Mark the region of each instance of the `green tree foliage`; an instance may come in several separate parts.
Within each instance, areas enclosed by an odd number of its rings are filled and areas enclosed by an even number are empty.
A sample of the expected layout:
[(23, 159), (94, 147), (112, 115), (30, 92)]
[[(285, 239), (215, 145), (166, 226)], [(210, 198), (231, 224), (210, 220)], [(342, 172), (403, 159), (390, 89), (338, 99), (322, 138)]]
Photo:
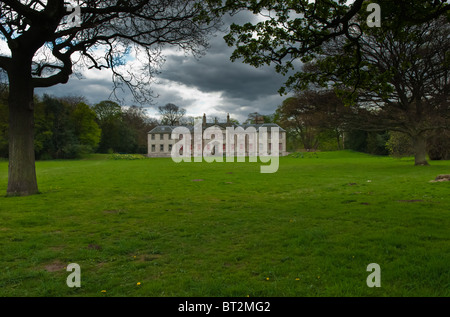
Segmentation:
[(427, 149), (430, 160), (450, 160), (450, 130), (439, 129), (429, 137), (427, 145)]
[(36, 114), (35, 115), (35, 147), (36, 155), (38, 159), (42, 158), (47, 159), (53, 158), (58, 159), (71, 158), (76, 156), (73, 149), (76, 142), (76, 140), (73, 127), (70, 121), (70, 109), (60, 100), (44, 94), (43, 100), (35, 105)]
[(100, 129), (96, 121), (96, 114), (86, 103), (71, 104), (63, 99), (44, 95), (43, 99), (35, 101), (35, 151), (38, 159), (59, 159), (80, 157), (81, 155), (94, 152), (96, 149), (100, 140)]
[(396, 132), (394, 131), (390, 133), (390, 137), (386, 144), (386, 148), (388, 149), (390, 155), (394, 157), (399, 157), (410, 156), (414, 154), (413, 146), (411, 140), (408, 136), (407, 134), (400, 132)]
[[(96, 114), (87, 104), (66, 98), (56, 98), (45, 94), (42, 99), (35, 97), (35, 111), (34, 115), (35, 119), (35, 130), (34, 147), (37, 159), (60, 159), (81, 157), (81, 155), (94, 152), (96, 149), (100, 140), (101, 131), (96, 121)], [(5, 100), (0, 97), (0, 157), (8, 157), (8, 108)]]
[(388, 143), (390, 139), (390, 133), (386, 131), (379, 132), (359, 130), (354, 129), (345, 133), (345, 148), (360, 152), (362, 152), (377, 155), (387, 155), (391, 152), (388, 147)]
[[(231, 60), (239, 59), (256, 67), (273, 64), (278, 72), (289, 76), (281, 92), (286, 92), (285, 88), (308, 89), (312, 84), (335, 89), (346, 103), (363, 108), (365, 115), (360, 121), (365, 125), (357, 128), (374, 131), (393, 130), (407, 133), (415, 146), (415, 165), (426, 165), (426, 135), (428, 130), (449, 127), (449, 80), (448, 71), (450, 63), (449, 19), (450, 5), (447, 1), (425, 0), (396, 1), (384, 0), (377, 1), (382, 11), (381, 28), (370, 28), (366, 23), (368, 2), (363, 0), (347, 1), (285, 1), (281, 0), (269, 1), (227, 1), (228, 10), (234, 11), (247, 10), (264, 17), (254, 24), (232, 25), (230, 32), (225, 38), (228, 44), (236, 47)], [(300, 67), (300, 63), (313, 64), (310, 69)], [(369, 123), (370, 114), (374, 119)]]
[(136, 149), (132, 152), (135, 153), (146, 154), (148, 151), (148, 132), (158, 125), (157, 120), (151, 119), (147, 116), (145, 111), (142, 107), (136, 106), (132, 106), (122, 111), (122, 115), (123, 121), (125, 125), (131, 128), (132, 132), (136, 139)]
[(305, 91), (298, 91), (294, 97), (287, 98), (277, 110), (275, 116), (279, 124), (288, 130), (288, 135), (292, 138), (296, 139), (301, 142), (303, 148), (308, 150), (325, 149), (329, 150), (342, 148), (342, 135), (351, 118), (353, 119), (352, 111), (342, 103), (333, 91), (327, 90), (309, 90)]
[(101, 134), (101, 130), (98, 125), (96, 121), (96, 114), (94, 110), (90, 108), (87, 104), (83, 103), (79, 103), (76, 107), (71, 114), (71, 120), (73, 123), (75, 133), (80, 143), (85, 146), (89, 152), (95, 151), (100, 141)]
[(119, 152), (117, 153), (147, 153), (147, 135), (150, 130), (157, 125), (156, 120), (152, 120), (147, 117), (145, 111), (142, 107), (132, 106), (127, 108), (123, 107), (116, 103), (111, 101), (102, 101), (92, 107), (97, 115), (97, 119), (101, 130), (101, 139), (97, 150), (101, 153)]
[(130, 128), (122, 121), (122, 109), (120, 105), (115, 102), (109, 101), (103, 101), (93, 106), (93, 108), (97, 115), (98, 123), (101, 129), (101, 138), (98, 149), (99, 153), (118, 152), (133, 152), (136, 147), (135, 135), (130, 135), (132, 132)]
[(97, 116), (98, 121), (100, 125), (104, 124), (106, 121), (118, 118), (121, 114), (121, 106), (117, 103), (109, 100), (105, 100), (100, 102), (93, 107), (94, 110)]
[[(427, 143), (427, 150), (430, 160), (450, 160), (450, 132), (447, 130), (439, 130), (428, 136)], [(394, 131), (390, 133), (390, 137), (386, 144), (388, 150), (390, 155), (394, 157), (399, 157), (410, 156), (414, 154), (413, 145), (410, 138), (406, 134), (399, 132)]]
[[(85, 98), (81, 96), (75, 97), (62, 97), (58, 98), (44, 94), (42, 98), (35, 97), (35, 110), (34, 114), (35, 120), (35, 130), (34, 147), (37, 159), (63, 159), (78, 158), (85, 154), (96, 152), (105, 153), (110, 152), (147, 154), (147, 133), (159, 123), (147, 116), (144, 108), (136, 106), (122, 107), (113, 101), (103, 101), (91, 107), (85, 102)], [(0, 157), (8, 158), (8, 119), (7, 90), (0, 94)]]
[[(231, 57), (232, 61), (239, 60), (256, 67), (273, 64), (278, 72), (285, 75), (292, 72), (285, 86), (279, 91), (284, 92), (286, 87), (297, 87), (299, 71), (296, 67), (299, 61), (304, 62), (309, 62), (321, 56), (327, 48), (327, 44), (337, 38), (345, 38), (355, 45), (359, 44), (353, 33), (356, 21), (362, 28), (369, 13), (366, 9), (369, 2), (364, 0), (346, 1), (331, 0), (327, 1), (319, 0), (315, 1), (305, 0), (288, 1), (280, 0), (267, 1), (263, 0), (231, 0), (226, 2), (220, 12), (233, 14), (242, 11), (248, 11), (260, 17), (256, 23), (232, 24), (229, 32), (225, 37), (226, 42), (235, 49)], [(445, 0), (414, 0), (402, 1), (380, 0), (375, 2), (381, 5), (383, 30), (397, 30), (406, 26), (417, 25), (434, 20), (443, 15), (450, 19), (450, 4)]]

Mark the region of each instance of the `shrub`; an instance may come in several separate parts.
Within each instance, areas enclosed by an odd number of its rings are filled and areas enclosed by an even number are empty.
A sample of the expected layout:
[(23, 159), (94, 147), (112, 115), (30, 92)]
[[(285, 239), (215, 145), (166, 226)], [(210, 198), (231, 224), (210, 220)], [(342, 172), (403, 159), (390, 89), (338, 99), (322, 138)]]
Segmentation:
[(82, 158), (84, 155), (93, 153), (94, 152), (91, 146), (83, 144), (71, 143), (69, 143), (69, 144), (63, 147), (63, 157), (61, 158), (67, 159), (71, 159)]
[(322, 151), (331, 151), (340, 150), (341, 143), (342, 143), (341, 137), (339, 134), (339, 145), (337, 139), (338, 136), (336, 131), (331, 129), (329, 130), (325, 130), (323, 131), (318, 135), (319, 143), (318, 149)]
[(134, 160), (145, 159), (146, 157), (140, 154), (125, 154), (116, 153), (109, 155), (109, 157), (107, 158), (114, 160)]
[(367, 133), (366, 131), (358, 130), (352, 130), (345, 133), (345, 149), (348, 149), (360, 152), (365, 152), (367, 145)]
[(388, 155), (389, 153), (388, 149), (386, 148), (386, 144), (389, 140), (390, 136), (389, 132), (378, 133), (374, 132), (369, 132), (367, 136), (366, 143), (367, 141), (366, 148), (366, 152), (370, 154), (379, 155)]
[(389, 132), (371, 132), (360, 130), (353, 130), (346, 133), (345, 138), (345, 149), (350, 149), (355, 151), (367, 153), (377, 155), (388, 155), (389, 153), (386, 148), (386, 144), (389, 138)]
[(412, 142), (410, 137), (404, 133), (391, 131), (389, 139), (386, 144), (389, 154), (395, 157), (399, 157), (410, 156), (414, 154)]
[(450, 160), (450, 130), (437, 130), (428, 140), (427, 145), (427, 149), (430, 160)]

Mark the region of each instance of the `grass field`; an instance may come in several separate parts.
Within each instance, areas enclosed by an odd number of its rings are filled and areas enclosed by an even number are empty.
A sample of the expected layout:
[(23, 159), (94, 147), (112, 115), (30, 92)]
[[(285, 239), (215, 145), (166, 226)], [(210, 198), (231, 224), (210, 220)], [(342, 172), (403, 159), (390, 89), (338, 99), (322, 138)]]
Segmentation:
[[(428, 182), (438, 175), (450, 173), (450, 161), (434, 161), (427, 167), (413, 167), (413, 159), (396, 159), (343, 151), (300, 155), (281, 158), (278, 173), (260, 174), (260, 163), (173, 163), (171, 159), (114, 160), (97, 154), (85, 160), (37, 162), (37, 173), (41, 194), (29, 197), (0, 197), (0, 296), (280, 296), (450, 296), (450, 182)], [(65, 268), (71, 262), (81, 266), (81, 288), (69, 288), (66, 284), (68, 273)], [(369, 288), (365, 282), (369, 274), (366, 270), (369, 263), (378, 263), (381, 269), (381, 287)], [(0, 192), (6, 193), (7, 179), (7, 162), (3, 160), (0, 164)]]

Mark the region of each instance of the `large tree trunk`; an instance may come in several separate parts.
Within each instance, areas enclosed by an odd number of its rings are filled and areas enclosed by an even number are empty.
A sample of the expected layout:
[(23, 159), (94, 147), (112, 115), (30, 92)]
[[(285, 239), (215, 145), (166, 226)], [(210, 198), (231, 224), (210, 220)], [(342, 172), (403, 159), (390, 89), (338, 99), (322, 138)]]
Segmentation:
[(35, 166), (34, 137), (34, 117), (33, 88), (31, 80), (31, 62), (16, 61), (8, 73), (9, 81), (9, 172), (7, 194), (9, 196), (22, 196), (36, 194), (38, 190)]
[(415, 161), (415, 165), (429, 165), (427, 161), (427, 140), (426, 138), (423, 134), (419, 134), (412, 137), (414, 151)]

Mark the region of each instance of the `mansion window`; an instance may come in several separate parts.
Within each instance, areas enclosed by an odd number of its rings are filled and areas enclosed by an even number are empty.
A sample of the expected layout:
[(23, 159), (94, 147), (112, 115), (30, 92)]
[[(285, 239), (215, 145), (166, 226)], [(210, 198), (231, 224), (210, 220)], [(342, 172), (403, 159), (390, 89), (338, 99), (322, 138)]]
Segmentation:
[(162, 143), (160, 146), (160, 152), (164, 152), (164, 146)]

